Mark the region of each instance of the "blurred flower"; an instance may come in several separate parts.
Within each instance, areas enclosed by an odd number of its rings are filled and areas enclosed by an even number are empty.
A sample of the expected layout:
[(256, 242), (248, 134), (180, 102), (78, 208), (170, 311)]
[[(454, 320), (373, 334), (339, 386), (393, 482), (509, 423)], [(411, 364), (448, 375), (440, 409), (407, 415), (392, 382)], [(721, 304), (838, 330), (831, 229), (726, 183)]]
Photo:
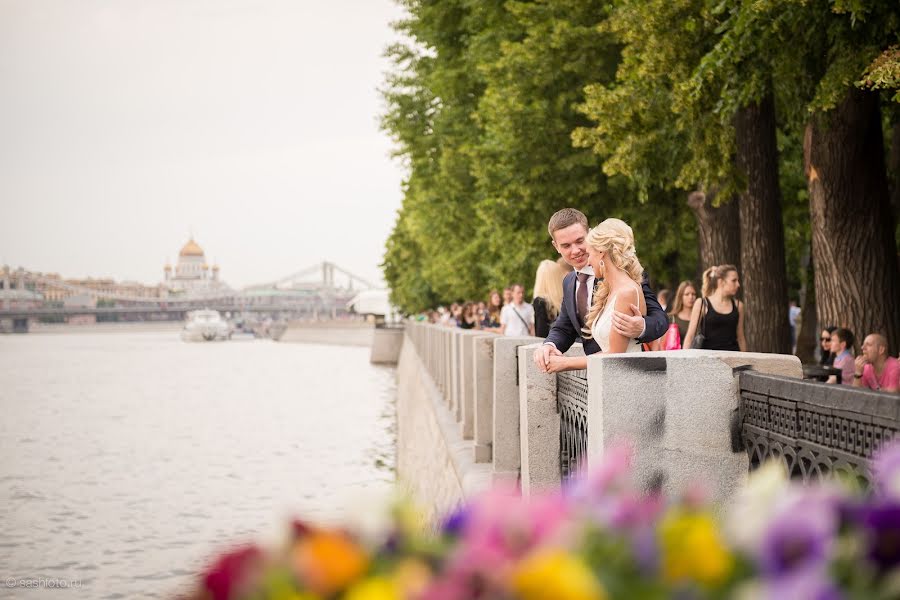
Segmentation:
[(573, 479), (566, 489), (566, 495), (575, 500), (588, 502), (605, 496), (612, 490), (628, 483), (632, 464), (633, 450), (632, 446), (625, 441), (621, 440), (613, 443), (604, 450), (603, 456), (599, 464), (589, 469), (585, 465), (581, 466), (579, 476)]
[(306, 586), (314, 592), (326, 596), (344, 588), (364, 574), (369, 564), (368, 558), (362, 549), (344, 534), (331, 531), (318, 531), (309, 535), (301, 540), (295, 545), (292, 556), (294, 569)]
[(751, 551), (758, 548), (772, 516), (773, 507), (788, 488), (788, 481), (781, 463), (769, 461), (751, 474), (747, 484), (738, 490), (729, 506), (724, 531), (729, 540), (736, 546), (745, 551)]
[(839, 600), (843, 597), (829, 577), (825, 569), (807, 569), (789, 575), (767, 580), (763, 588), (764, 592), (763, 597), (772, 600)]
[(516, 568), (511, 577), (512, 587), (515, 593), (524, 600), (601, 600), (607, 598), (604, 589), (584, 561), (579, 557), (559, 549), (544, 549), (533, 554), (523, 560)]
[(500, 487), (485, 494), (472, 503), (462, 531), (462, 542), (466, 550), (474, 550), (479, 556), (502, 561), (515, 560), (522, 557), (536, 547), (549, 541), (557, 541), (569, 514), (569, 506), (560, 494), (542, 493), (523, 499), (515, 488)]
[(444, 519), (440, 529), (445, 534), (454, 537), (460, 535), (465, 528), (470, 515), (470, 507), (463, 503), (452, 512)]
[(675, 507), (664, 516), (659, 529), (659, 537), (662, 550), (662, 567), (664, 578), (671, 583), (693, 580), (709, 586), (714, 586), (724, 581), (732, 571), (733, 558), (723, 543), (711, 514), (700, 512), (690, 512)]
[(867, 558), (875, 564), (882, 572), (893, 568), (900, 567), (900, 503), (892, 502), (871, 503), (855, 507), (850, 511), (851, 519), (861, 528), (865, 544)]
[(263, 556), (262, 552), (258, 547), (250, 545), (225, 553), (216, 560), (205, 573), (203, 577), (203, 587), (211, 596), (212, 600), (229, 600), (236, 597), (243, 588), (252, 586), (262, 564)]
[(900, 439), (882, 447), (873, 457), (871, 467), (875, 489), (880, 496), (900, 501)]
[(415, 559), (405, 559), (399, 563), (396, 567), (393, 575), (393, 579), (402, 597), (407, 598), (418, 598), (426, 588), (432, 577), (431, 570), (426, 564), (419, 560)]
[(777, 576), (792, 572), (811, 570), (824, 570), (831, 557), (833, 544), (838, 525), (838, 505), (835, 498), (823, 488), (792, 489), (780, 505), (773, 510), (774, 516), (767, 526), (756, 552), (757, 560), (763, 572), (771, 576)]
[(401, 600), (402, 597), (395, 582), (383, 576), (378, 576), (365, 579), (353, 585), (343, 596), (343, 600)]

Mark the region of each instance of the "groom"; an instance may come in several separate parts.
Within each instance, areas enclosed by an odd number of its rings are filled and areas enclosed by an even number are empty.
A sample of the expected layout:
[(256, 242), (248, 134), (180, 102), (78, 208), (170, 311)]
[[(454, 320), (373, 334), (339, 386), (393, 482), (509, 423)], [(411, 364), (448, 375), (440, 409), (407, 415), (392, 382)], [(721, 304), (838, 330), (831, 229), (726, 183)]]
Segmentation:
[[(534, 360), (541, 372), (555, 372), (549, 365), (550, 356), (564, 354), (580, 337), (585, 317), (591, 305), (595, 278), (592, 270), (588, 263), (588, 252), (586, 239), (588, 232), (588, 221), (584, 214), (574, 208), (565, 208), (555, 213), (549, 221), (548, 228), (554, 247), (574, 270), (565, 277), (563, 283), (563, 300), (559, 315), (542, 346), (534, 354)], [(639, 306), (631, 305), (631, 315), (617, 311), (613, 314), (613, 325), (617, 332), (629, 339), (636, 339), (638, 343), (652, 342), (665, 334), (668, 324), (668, 319), (649, 286), (647, 276), (645, 272), (642, 284), (648, 316), (642, 316)], [(594, 339), (583, 340), (584, 353), (588, 355), (602, 351)]]

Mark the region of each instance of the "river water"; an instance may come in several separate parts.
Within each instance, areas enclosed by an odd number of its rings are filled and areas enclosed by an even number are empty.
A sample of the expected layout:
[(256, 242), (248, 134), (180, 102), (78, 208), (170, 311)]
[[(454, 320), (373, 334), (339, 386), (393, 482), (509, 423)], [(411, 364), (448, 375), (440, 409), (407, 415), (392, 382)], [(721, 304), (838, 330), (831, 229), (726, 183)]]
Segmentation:
[[(183, 591), (212, 554), (235, 543), (277, 539), (290, 516), (331, 521), (388, 492), (394, 477), (395, 370), (368, 364), (369, 348), (276, 343), (266, 340), (190, 344), (181, 342), (176, 331), (139, 332), (126, 331), (111, 333), (67, 333), (0, 336), (0, 598), (162, 598)], [(69, 585), (63, 589), (24, 585)]]

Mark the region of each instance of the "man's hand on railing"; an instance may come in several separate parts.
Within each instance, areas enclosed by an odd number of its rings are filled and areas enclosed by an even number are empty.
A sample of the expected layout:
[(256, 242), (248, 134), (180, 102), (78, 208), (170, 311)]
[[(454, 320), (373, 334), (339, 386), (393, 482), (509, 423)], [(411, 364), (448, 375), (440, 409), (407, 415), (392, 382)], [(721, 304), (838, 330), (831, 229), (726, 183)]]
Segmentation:
[(549, 343), (545, 343), (534, 352), (533, 358), (536, 365), (541, 372), (548, 373), (548, 371), (551, 356), (562, 356), (562, 353), (557, 349), (555, 345)]

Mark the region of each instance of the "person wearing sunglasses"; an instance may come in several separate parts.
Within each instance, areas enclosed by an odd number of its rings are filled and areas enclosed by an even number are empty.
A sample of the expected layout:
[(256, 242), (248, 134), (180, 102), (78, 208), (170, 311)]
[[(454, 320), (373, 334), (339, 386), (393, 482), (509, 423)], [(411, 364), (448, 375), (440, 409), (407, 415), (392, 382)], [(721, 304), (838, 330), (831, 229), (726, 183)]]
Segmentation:
[(831, 351), (831, 336), (837, 328), (834, 326), (828, 326), (823, 329), (820, 336), (820, 366), (833, 366), (835, 356)]

